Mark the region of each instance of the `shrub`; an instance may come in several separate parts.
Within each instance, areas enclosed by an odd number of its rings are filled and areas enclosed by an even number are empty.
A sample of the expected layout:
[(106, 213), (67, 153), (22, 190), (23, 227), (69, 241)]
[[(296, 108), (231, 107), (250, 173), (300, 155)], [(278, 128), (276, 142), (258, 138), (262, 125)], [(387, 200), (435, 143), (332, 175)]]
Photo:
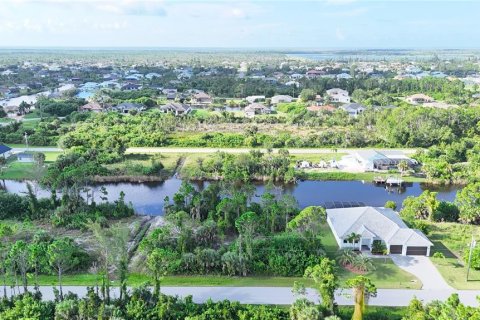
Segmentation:
[(445, 255), (441, 252), (435, 252), (432, 257), (434, 258), (445, 259)]
[[(471, 262), (471, 267), (476, 270), (480, 270), (480, 246), (476, 246), (472, 251)], [(469, 259), (470, 250), (465, 250), (463, 258), (465, 263), (468, 263)]]
[(385, 208), (389, 208), (393, 210), (396, 210), (397, 208), (397, 204), (393, 201), (387, 201), (384, 206)]

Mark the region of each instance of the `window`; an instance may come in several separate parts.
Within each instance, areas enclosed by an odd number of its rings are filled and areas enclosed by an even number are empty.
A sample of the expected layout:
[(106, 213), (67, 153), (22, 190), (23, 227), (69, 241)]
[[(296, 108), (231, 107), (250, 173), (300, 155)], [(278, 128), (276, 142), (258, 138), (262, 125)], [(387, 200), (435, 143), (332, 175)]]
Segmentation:
[(348, 240), (344, 239), (343, 242), (344, 243), (348, 243)]

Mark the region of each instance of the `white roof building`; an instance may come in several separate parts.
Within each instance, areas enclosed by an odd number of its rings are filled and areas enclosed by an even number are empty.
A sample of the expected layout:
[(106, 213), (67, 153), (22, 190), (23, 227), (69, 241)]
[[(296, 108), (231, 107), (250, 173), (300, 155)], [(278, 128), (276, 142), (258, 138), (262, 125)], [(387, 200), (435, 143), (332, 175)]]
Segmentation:
[[(419, 230), (409, 228), (399, 216), (396, 212), (389, 208), (377, 207), (355, 207), (349, 208), (327, 209), (327, 221), (340, 248), (351, 248), (371, 251), (374, 242), (377, 241), (384, 243), (387, 249), (390, 254), (415, 255), (430, 256), (430, 249), (433, 245), (425, 235)], [(361, 236), (358, 242), (352, 243), (349, 238), (353, 234)]]

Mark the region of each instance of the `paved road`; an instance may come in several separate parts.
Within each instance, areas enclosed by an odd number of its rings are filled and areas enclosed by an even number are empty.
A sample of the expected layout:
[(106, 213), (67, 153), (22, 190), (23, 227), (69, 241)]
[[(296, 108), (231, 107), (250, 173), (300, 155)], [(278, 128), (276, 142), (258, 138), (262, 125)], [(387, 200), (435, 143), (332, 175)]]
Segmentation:
[(390, 256), (395, 264), (402, 269), (416, 276), (423, 284), (422, 289), (443, 290), (454, 290), (444, 279), (428, 257), (422, 256), (412, 256), (394, 255), (390, 255)]
[[(28, 151), (47, 152), (62, 152), (63, 150), (64, 149), (53, 147), (34, 147), (34, 146), (28, 148)], [(23, 152), (27, 151), (27, 148), (12, 148), (12, 152), (15, 153)]]
[[(220, 301), (226, 299), (234, 301), (238, 301), (245, 304), (278, 304), (287, 305), (292, 303), (295, 299), (290, 288), (284, 287), (162, 287), (161, 291), (166, 294), (171, 295), (185, 296), (192, 295), (194, 302), (203, 303), (210, 299), (214, 301)], [(425, 290), (387, 289), (379, 289), (376, 297), (370, 299), (369, 304), (380, 306), (407, 306), (412, 298), (416, 297), (425, 302), (429, 302), (435, 300), (445, 300), (454, 292), (458, 293), (461, 301), (466, 305), (475, 306), (479, 305), (476, 297), (480, 292), (472, 290), (470, 291), (441, 290), (437, 289)], [(339, 305), (352, 305), (351, 290), (340, 290), (336, 292), (336, 300)], [(65, 293), (69, 291), (83, 297), (86, 293), (86, 287), (78, 286), (65, 286), (63, 289)], [(49, 300), (54, 300), (52, 287), (46, 286), (40, 288), (44, 299)], [(319, 298), (314, 291), (310, 289), (307, 292), (307, 297), (311, 300), (317, 302)], [(112, 297), (118, 297), (118, 288), (112, 288)], [(3, 293), (3, 287), (0, 287), (0, 293)], [(10, 288), (8, 288), (8, 294), (10, 294)]]
[[(247, 153), (254, 148), (181, 148), (159, 147), (133, 147), (127, 149), (126, 153), (214, 153), (218, 151), (221, 151), (229, 153)], [(303, 149), (295, 148), (287, 148), (290, 154), (315, 154), (344, 153), (350, 154), (356, 151), (361, 150), (367, 150), (365, 149), (336, 149), (336, 152), (334, 149), (320, 148), (307, 148)], [(380, 151), (385, 150), (396, 151), (400, 151), (406, 154), (412, 154), (416, 152), (416, 149), (374, 149)], [(256, 149), (264, 152), (268, 151), (265, 149)], [(274, 152), (278, 152), (278, 149), (274, 149)]]

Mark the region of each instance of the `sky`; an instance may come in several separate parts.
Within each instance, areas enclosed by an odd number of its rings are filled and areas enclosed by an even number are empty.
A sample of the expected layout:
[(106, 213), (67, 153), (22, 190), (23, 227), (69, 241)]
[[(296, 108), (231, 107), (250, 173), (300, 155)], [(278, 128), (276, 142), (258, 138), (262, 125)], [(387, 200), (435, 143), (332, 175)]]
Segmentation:
[(225, 0), (209, 1), (153, 0), (147, 1), (125, 0), (0, 0), (0, 47), (168, 47), (237, 48), (332, 49), (399, 48), (432, 49), (448, 48), (457, 49), (480, 48), (480, 0), (459, 0), (455, 1), (435, 0), (405, 0), (395, 1), (365, 0), (327, 0), (297, 1), (285, 0), (241, 1)]

